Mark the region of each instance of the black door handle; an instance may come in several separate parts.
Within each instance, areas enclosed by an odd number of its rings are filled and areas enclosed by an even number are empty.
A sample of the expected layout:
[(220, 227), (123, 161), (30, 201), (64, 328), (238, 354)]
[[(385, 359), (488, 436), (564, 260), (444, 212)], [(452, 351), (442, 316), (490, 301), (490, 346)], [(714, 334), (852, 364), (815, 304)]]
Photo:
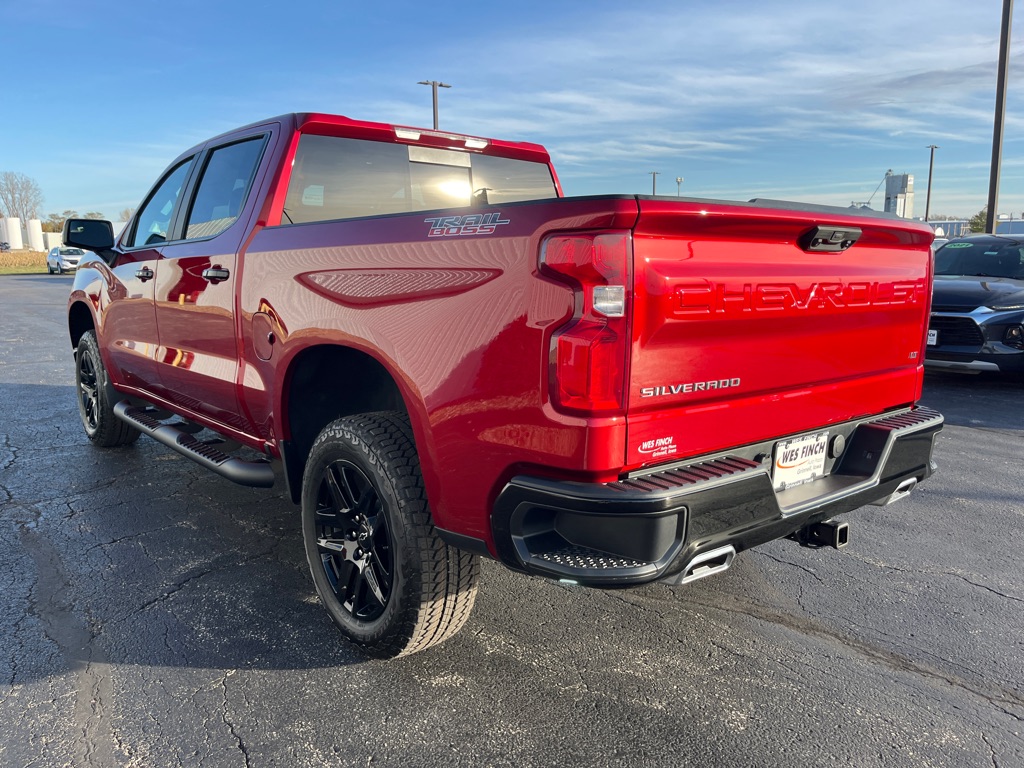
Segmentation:
[(153, 278), (155, 273), (148, 267), (143, 267), (135, 272), (135, 277), (142, 282), (148, 281)]
[(215, 283), (226, 280), (230, 277), (230, 273), (228, 269), (217, 267), (212, 267), (203, 270), (201, 274), (203, 278), (213, 283)]

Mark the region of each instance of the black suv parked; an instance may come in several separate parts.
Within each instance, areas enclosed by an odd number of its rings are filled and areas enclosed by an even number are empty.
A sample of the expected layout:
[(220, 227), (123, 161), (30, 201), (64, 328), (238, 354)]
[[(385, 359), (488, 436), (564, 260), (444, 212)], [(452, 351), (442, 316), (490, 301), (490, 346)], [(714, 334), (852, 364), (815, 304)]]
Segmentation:
[(966, 371), (1024, 372), (1024, 236), (974, 235), (950, 241), (936, 252), (932, 312), (929, 326), (926, 366)]

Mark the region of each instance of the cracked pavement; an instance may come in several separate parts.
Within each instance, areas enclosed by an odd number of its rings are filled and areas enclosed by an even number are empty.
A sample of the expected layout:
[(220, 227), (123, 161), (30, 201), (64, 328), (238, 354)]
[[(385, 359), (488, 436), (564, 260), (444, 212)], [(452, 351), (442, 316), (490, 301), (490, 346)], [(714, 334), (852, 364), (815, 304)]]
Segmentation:
[(728, 573), (683, 587), (652, 585), (629, 591), (588, 590), (517, 575), (486, 562), (475, 612), (461, 635), (435, 649), (397, 661), (367, 661), (344, 646), (314, 596), (303, 556), (297, 511), (282, 491), (235, 487), (144, 437), (133, 447), (103, 451), (89, 445), (78, 422), (64, 312), (69, 277), (0, 276), (0, 292), (7, 310), (0, 318), (0, 547), (0, 766), (377, 766), (490, 765), (1015, 766), (1024, 764), (1024, 482), (1024, 381), (991, 377), (927, 376), (924, 401), (948, 416), (935, 453), (941, 471), (907, 498), (887, 508), (868, 507), (850, 514), (851, 544), (842, 551), (805, 549), (784, 540), (739, 555)]

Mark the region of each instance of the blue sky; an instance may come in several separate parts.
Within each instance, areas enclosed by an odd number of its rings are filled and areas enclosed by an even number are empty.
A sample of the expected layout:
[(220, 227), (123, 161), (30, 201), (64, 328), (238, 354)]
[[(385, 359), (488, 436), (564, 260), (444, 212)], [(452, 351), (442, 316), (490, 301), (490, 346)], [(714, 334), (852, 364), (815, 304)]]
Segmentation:
[[(681, 175), (683, 195), (740, 200), (768, 197), (843, 205), (868, 200), (887, 169), (915, 174), (915, 215), (923, 216), (930, 144), (937, 144), (931, 213), (972, 216), (987, 200), (1001, 0), (789, 1), (561, 2), (334, 2), (182, 1), (89, 2), (0, 0), (0, 18), (4, 19), (5, 115), (0, 121), (0, 168), (34, 177), (45, 193), (43, 214), (70, 209), (115, 214), (137, 203), (175, 155), (205, 138), (258, 119), (292, 111), (329, 111), (360, 119), (430, 126), (430, 90), (416, 81), (435, 78), (454, 85), (440, 94), (440, 127), (453, 131), (544, 144), (550, 150), (567, 195), (651, 192), (651, 170), (659, 171), (658, 192), (674, 195)], [(999, 212), (1021, 217), (1024, 212), (1024, 19), (1018, 19), (1013, 40)], [(885, 189), (874, 195), (873, 206), (880, 209)]]

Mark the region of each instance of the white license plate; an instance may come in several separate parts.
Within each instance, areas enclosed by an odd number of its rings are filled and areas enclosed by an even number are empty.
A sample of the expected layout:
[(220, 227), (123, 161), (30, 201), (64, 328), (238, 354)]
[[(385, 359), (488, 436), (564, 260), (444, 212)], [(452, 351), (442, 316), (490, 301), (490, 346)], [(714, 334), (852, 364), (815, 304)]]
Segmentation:
[(938, 344), (938, 330), (928, 330), (927, 335), (927, 345), (933, 346)]
[(828, 447), (829, 432), (821, 432), (778, 442), (775, 446), (773, 468), (773, 486), (777, 491), (795, 487), (823, 476)]

